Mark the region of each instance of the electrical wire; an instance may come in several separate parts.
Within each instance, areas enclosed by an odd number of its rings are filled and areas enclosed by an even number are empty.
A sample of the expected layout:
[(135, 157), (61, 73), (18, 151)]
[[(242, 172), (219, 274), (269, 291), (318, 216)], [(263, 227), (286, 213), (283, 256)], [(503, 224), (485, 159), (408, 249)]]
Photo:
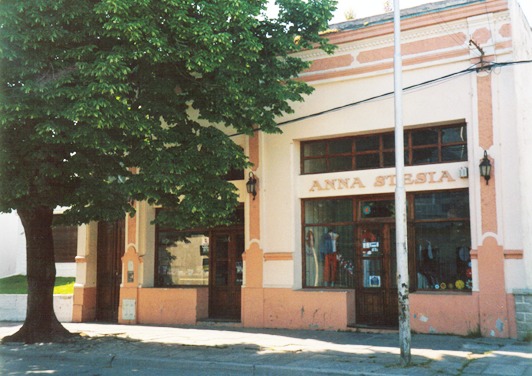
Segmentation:
[[(416, 84), (403, 88), (403, 91), (408, 91), (438, 83), (462, 75), (484, 71), (488, 71), (498, 67), (503, 67), (521, 64), (532, 63), (532, 60), (521, 60), (523, 61), (503, 62), (496, 62), (487, 64), (483, 66), (476, 66), (479, 64), (476, 64), (468, 68), (433, 79)], [(330, 113), (338, 111), (391, 96), (395, 93), (391, 91), (354, 102), (343, 105), (293, 119), (278, 123), (277, 126), (279, 127), (324, 115)], [(228, 136), (229, 137), (235, 137), (244, 134), (242, 131)], [(261, 131), (261, 127), (254, 129), (254, 132)]]

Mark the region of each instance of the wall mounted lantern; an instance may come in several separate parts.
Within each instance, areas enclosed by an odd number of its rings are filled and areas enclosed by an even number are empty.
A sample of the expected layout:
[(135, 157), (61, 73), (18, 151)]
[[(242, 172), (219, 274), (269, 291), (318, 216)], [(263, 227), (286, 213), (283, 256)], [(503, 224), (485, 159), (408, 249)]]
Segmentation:
[(257, 194), (256, 188), (257, 182), (257, 180), (253, 172), (249, 172), (249, 178), (246, 184), (246, 188), (248, 193), (253, 195), (253, 199), (254, 201)]
[(479, 166), (480, 170), (480, 175), (486, 180), (486, 184), (487, 186), (491, 176), (491, 163), (488, 157), (487, 152), (488, 151), (484, 151), (484, 156)]

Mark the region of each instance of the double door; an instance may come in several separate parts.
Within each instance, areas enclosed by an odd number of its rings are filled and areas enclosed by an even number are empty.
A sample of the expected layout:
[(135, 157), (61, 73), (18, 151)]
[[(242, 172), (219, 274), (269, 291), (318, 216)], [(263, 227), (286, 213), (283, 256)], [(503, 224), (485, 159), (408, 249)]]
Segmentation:
[(358, 272), (356, 295), (356, 319), (357, 325), (366, 326), (396, 327), (398, 323), (398, 305), (396, 271), (396, 264), (395, 225), (390, 223), (370, 223), (361, 223), (357, 230), (357, 253)]
[(243, 281), (243, 265), (242, 254), (245, 250), (244, 235), (243, 229), (235, 229), (237, 230), (213, 231), (211, 235), (211, 249), (209, 283), (209, 317), (212, 319), (222, 319), (239, 321), (241, 318), (241, 288)]

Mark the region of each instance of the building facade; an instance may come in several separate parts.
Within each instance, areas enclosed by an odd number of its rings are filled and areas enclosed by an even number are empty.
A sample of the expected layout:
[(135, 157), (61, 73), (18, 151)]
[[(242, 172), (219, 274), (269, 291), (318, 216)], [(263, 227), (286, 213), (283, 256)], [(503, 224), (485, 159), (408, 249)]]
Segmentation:
[[(127, 324), (195, 324), (203, 320), (231, 321), (249, 327), (337, 330), (398, 327), (395, 239), (395, 186), (393, 80), (393, 14), (384, 15), (332, 25), (327, 37), (338, 47), (332, 56), (315, 49), (297, 55), (313, 64), (299, 78), (316, 89), (305, 101), (294, 105), (295, 112), (279, 120), (282, 135), (233, 136), (253, 161), (253, 169), (232, 177), (241, 201), (234, 226), (178, 232), (149, 224), (162, 209), (136, 202), (137, 216), (114, 224), (94, 223), (81, 227), (78, 234), (77, 279), (74, 297), (73, 321), (109, 320)], [(517, 4), (511, 0), (449, 0), (405, 10), (402, 16), (405, 154), (411, 325), (415, 332), (504, 337), (527, 336), (532, 318), (525, 313), (532, 286), (532, 225), (528, 213), (532, 213), (532, 179), (527, 173), (532, 162), (526, 146), (531, 145), (532, 69), (532, 32)], [(257, 179), (257, 196), (247, 194), (245, 185), (252, 173)], [(481, 176), (479, 166), (484, 160), (492, 165), (489, 180)]]

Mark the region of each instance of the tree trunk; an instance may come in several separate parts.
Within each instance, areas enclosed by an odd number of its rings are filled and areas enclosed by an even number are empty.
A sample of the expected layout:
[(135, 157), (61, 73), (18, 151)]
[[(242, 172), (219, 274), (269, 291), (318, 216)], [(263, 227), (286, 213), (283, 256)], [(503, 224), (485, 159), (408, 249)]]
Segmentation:
[(55, 280), (55, 262), (52, 230), (53, 208), (45, 207), (39, 207), (34, 209), (24, 210), (18, 210), (18, 214), (21, 219), (24, 228), (26, 241), (28, 294), (26, 319), (19, 331), (12, 335), (4, 338), (2, 342), (22, 342), (29, 343), (62, 341), (72, 336), (59, 322), (55, 314), (53, 306), (53, 291)]

